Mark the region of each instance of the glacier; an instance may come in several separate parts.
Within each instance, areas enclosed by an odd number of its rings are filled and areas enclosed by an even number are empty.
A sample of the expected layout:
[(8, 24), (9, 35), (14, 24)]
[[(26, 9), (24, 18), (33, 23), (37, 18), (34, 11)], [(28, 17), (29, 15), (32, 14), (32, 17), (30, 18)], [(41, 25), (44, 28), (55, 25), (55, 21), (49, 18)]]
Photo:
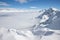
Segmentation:
[(7, 12), (9, 13), (2, 11), (4, 12), (0, 12), (0, 40), (60, 40), (60, 24), (59, 26), (60, 22), (60, 10), (59, 10), (55, 8), (50, 8), (48, 9), (40, 10), (37, 12), (33, 12), (29, 13), (31, 12), (27, 13), (13, 12), (14, 13), (11, 12)]

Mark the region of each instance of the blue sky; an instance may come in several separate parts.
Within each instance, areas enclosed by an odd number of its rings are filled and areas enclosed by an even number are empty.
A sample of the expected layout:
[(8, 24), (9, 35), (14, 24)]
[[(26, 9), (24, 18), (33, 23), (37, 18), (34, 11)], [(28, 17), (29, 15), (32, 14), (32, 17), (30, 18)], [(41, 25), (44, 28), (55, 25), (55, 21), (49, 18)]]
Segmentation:
[(13, 8), (24, 9), (25, 8), (26, 9), (35, 8), (39, 9), (40, 8), (41, 9), (53, 7), (58, 8), (60, 9), (60, 0), (0, 0), (0, 8)]

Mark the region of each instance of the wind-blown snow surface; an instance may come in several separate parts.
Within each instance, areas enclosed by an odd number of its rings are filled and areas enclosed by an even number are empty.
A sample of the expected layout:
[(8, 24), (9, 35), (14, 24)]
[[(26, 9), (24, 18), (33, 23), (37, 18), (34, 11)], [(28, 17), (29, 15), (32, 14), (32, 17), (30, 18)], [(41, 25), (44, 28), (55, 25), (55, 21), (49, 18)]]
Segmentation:
[(34, 13), (35, 12), (28, 12), (30, 13), (24, 12), (26, 13), (16, 12), (11, 13), (13, 12), (0, 12), (0, 40), (60, 40), (60, 24), (59, 26), (60, 22), (60, 11), (57, 9), (53, 8), (49, 8), (49, 9), (42, 10)]

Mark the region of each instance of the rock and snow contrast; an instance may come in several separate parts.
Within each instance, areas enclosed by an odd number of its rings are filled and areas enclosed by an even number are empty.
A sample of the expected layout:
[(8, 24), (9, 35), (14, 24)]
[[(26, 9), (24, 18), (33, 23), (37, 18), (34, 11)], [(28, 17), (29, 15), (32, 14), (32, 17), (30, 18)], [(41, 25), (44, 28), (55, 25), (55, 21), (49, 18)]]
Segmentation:
[(60, 10), (59, 10), (55, 8), (50, 8), (48, 9), (38, 11), (40, 10), (37, 11), (39, 12), (4, 12), (4, 11), (3, 9), (1, 13), (0, 11), (0, 40), (60, 40)]

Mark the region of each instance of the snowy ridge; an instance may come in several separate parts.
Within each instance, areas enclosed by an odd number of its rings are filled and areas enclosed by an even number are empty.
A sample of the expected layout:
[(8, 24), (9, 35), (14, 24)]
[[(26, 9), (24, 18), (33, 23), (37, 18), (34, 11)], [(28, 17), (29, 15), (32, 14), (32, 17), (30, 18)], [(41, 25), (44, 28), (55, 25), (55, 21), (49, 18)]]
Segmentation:
[[(41, 26), (42, 27), (44, 27), (50, 24), (55, 20), (56, 20), (56, 19), (58, 16), (56, 12), (54, 11), (57, 11), (53, 9), (55, 8), (49, 8), (48, 10), (44, 10), (46, 11), (44, 12), (36, 18), (37, 20), (37, 25), (36, 23), (37, 27), (35, 28), (39, 28)], [(38, 26), (38, 25), (39, 25), (39, 26)]]
[[(46, 10), (43, 10), (38, 12), (40, 14), (34, 18), (36, 22), (32, 27), (29, 27), (24, 29), (18, 30), (17, 29), (11, 28), (10, 29), (4, 28), (2, 27), (2, 28), (0, 28), (0, 40), (59, 40), (59, 37), (60, 37), (60, 32), (59, 31), (60, 31), (60, 27), (58, 26), (57, 25), (56, 22), (58, 22), (58, 25), (60, 22), (59, 21), (60, 20), (60, 11), (55, 8), (50, 8)], [(53, 27), (55, 27), (54, 29)], [(57, 29), (55, 29), (57, 27)], [(52, 25), (52, 24), (54, 24)], [(52, 27), (50, 28), (50, 27)], [(55, 24), (54, 23), (55, 23)], [(55, 25), (55, 26), (54, 26)], [(59, 29), (58, 29), (59, 28)], [(54, 39), (55, 38), (55, 39)]]

